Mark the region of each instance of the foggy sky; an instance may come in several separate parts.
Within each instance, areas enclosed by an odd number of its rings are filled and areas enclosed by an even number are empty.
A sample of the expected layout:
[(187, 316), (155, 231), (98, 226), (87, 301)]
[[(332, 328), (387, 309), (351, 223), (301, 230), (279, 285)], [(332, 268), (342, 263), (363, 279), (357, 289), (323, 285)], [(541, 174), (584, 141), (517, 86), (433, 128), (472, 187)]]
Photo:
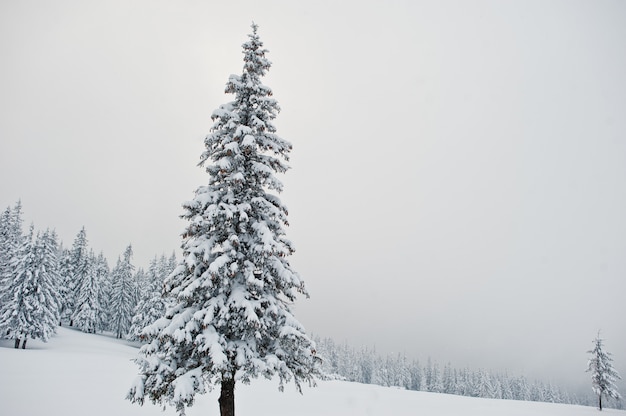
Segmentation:
[(287, 234), (298, 249), (291, 262), (306, 281), (311, 297), (296, 304), (296, 314), (310, 332), (354, 345), (375, 345), (380, 352), (404, 352), (423, 361), (431, 357), (461, 367), (501, 369), (578, 385), (587, 383), (586, 362), (592, 339), (600, 329), (622, 375), (626, 375), (626, 185), (626, 3), (619, 1), (251, 1), (27, 1), (0, 1), (0, 208), (22, 201), (26, 223), (55, 228), (66, 246), (85, 225), (90, 246), (105, 253), (111, 263), (132, 242), (137, 266), (146, 266), (151, 257), (179, 249), (182, 205), (207, 178), (198, 163), (214, 109), (233, 98), (222, 91), (229, 75), (242, 69), (241, 47), (254, 19), (274, 65), (265, 80), (283, 109), (276, 122), (279, 135), (295, 145), (281, 198), (291, 212)]

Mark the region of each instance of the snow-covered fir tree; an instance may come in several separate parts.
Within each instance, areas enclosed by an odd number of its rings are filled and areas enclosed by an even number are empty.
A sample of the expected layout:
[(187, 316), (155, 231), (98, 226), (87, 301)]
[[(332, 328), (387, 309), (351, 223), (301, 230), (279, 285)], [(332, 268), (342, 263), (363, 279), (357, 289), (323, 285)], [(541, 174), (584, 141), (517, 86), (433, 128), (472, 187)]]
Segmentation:
[(72, 271), (71, 250), (64, 248), (60, 248), (57, 255), (59, 260), (59, 271), (61, 283), (59, 288), (60, 302), (60, 320), (59, 324), (62, 325), (64, 320), (69, 323), (72, 312), (74, 308), (74, 302), (73, 295), (74, 293), (72, 279)]
[(36, 248), (38, 251), (38, 267), (37, 276), (39, 280), (40, 311), (41, 313), (43, 332), (48, 332), (48, 335), (39, 336), (40, 339), (46, 341), (51, 333), (53, 333), (60, 319), (60, 297), (59, 288), (61, 280), (59, 269), (58, 249), (59, 245), (56, 231), (48, 229), (42, 233), (38, 233), (36, 244)]
[(18, 248), (22, 245), (23, 240), (22, 221), (22, 208), (21, 201), (18, 201), (13, 208), (7, 207), (0, 217), (0, 312), (3, 305), (6, 305), (8, 301), (7, 296), (9, 296), (8, 287), (14, 276), (11, 264), (12, 259), (17, 253)]
[(165, 299), (162, 295), (163, 284), (166, 278), (173, 270), (175, 266), (163, 255), (158, 261), (156, 257), (150, 263), (146, 276), (145, 289), (139, 302), (134, 310), (132, 324), (127, 337), (130, 340), (137, 340), (141, 339), (141, 333), (144, 328), (154, 323), (165, 314), (166, 306)]
[(0, 216), (0, 273), (4, 271), (10, 260), (11, 254), (9, 248), (11, 241), (11, 208), (7, 207)]
[(98, 288), (97, 297), (97, 302), (100, 309), (97, 318), (97, 327), (99, 331), (110, 330), (111, 312), (110, 314), (111, 292), (111, 283), (110, 272), (107, 260), (102, 252), (101, 252), (93, 261), (93, 271)]
[(278, 375), (281, 390), (285, 382), (293, 380), (299, 390), (302, 382), (313, 383), (316, 372), (315, 346), (292, 313), (290, 305), (298, 294), (308, 295), (303, 282), (287, 260), (294, 251), (292, 243), (286, 238), (284, 228), (287, 224), (287, 209), (272, 191), (280, 192), (283, 186), (274, 174), (286, 171), (291, 144), (277, 136), (272, 121), (280, 110), (270, 88), (260, 82), (270, 66), (254, 23), (248, 41), (243, 44), (244, 66), (242, 75), (232, 75), (226, 84), (226, 92), (234, 95), (234, 101), (222, 106), (213, 113), (214, 126), (205, 140), (206, 150), (200, 158), (209, 175), (208, 185), (199, 187), (192, 201), (184, 204), (184, 217), (189, 221), (182, 244), (183, 260), (166, 282), (165, 293), (174, 302), (163, 317), (143, 331), (148, 343), (140, 349), (140, 375), (128, 394), (130, 400), (141, 403), (147, 398), (155, 402), (174, 405), (180, 411), (193, 404), (195, 395), (219, 385), (220, 391), (219, 405), (222, 416), (234, 416), (234, 390), (236, 382), (248, 383), (253, 377)]
[(111, 274), (111, 296), (110, 311), (112, 323), (112, 329), (118, 339), (126, 337), (131, 325), (133, 310), (135, 306), (136, 298), (136, 286), (134, 283), (133, 275), (134, 267), (131, 262), (132, 253), (132, 247), (130, 244), (126, 249), (122, 257), (118, 259), (117, 263)]
[(22, 238), (21, 244), (12, 250), (10, 259), (7, 269), (12, 271), (6, 274), (3, 280), (5, 294), (1, 308), (0, 323), (0, 332), (8, 338), (15, 340), (15, 348), (19, 347), (21, 339), (26, 331), (30, 331), (32, 326), (29, 311), (25, 305), (27, 301), (28, 297), (32, 295), (32, 274), (36, 266), (33, 236), (34, 228), (31, 225), (28, 236)]
[(75, 326), (84, 332), (91, 333), (95, 333), (99, 328), (99, 323), (101, 312), (101, 308), (99, 303), (100, 283), (96, 274), (96, 270), (95, 266), (96, 258), (92, 250), (86, 263), (87, 268), (77, 291), (75, 310), (71, 318)]
[(612, 364), (612, 360), (611, 353), (603, 351), (603, 341), (598, 332), (598, 336), (593, 340), (594, 348), (587, 352), (592, 355), (588, 362), (587, 372), (591, 372), (592, 388), (593, 392), (598, 396), (598, 407), (601, 411), (603, 407), (602, 400), (603, 396), (612, 398), (617, 400), (621, 397), (614, 382), (621, 378), (615, 369)]
[(10, 264), (13, 270), (13, 276), (7, 287), (8, 295), (0, 316), (0, 330), (11, 338), (15, 340), (15, 348), (19, 347), (21, 339), (22, 348), (26, 348), (26, 343), (29, 338), (47, 341), (53, 333), (59, 319), (58, 275), (56, 271), (58, 266), (56, 256), (56, 241), (54, 235), (49, 231), (34, 236), (34, 227), (30, 226), (30, 231), (13, 257)]
[(11, 208), (7, 207), (0, 216), (0, 275), (5, 271), (12, 256), (11, 250), (13, 245), (12, 238), (12, 217)]
[[(9, 206), (0, 216), (0, 315), (1, 317), (3, 307), (7, 302), (9, 276), (9, 263), (12, 256), (12, 251), (10, 248), (9, 228), (11, 211)], [(0, 339), (4, 334), (0, 331)]]
[(83, 281), (89, 272), (89, 253), (88, 244), (85, 227), (82, 227), (75, 239), (71, 248), (67, 254), (68, 258), (62, 260), (61, 270), (62, 276), (62, 318), (68, 321), (70, 326), (73, 326), (73, 317), (77, 310), (77, 305)]
[(135, 295), (134, 295), (138, 302), (144, 298), (147, 294), (150, 289), (150, 277), (148, 273), (142, 268), (144, 267), (139, 267), (134, 275), (135, 291)]

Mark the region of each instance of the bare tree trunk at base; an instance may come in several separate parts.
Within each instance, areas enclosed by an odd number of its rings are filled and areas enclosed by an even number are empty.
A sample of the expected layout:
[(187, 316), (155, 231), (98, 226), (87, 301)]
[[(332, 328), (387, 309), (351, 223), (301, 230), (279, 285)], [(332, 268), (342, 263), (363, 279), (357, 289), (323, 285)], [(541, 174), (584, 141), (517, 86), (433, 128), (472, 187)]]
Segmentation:
[(235, 382), (234, 378), (229, 380), (222, 380), (221, 387), (221, 393), (218, 401), (220, 409), (220, 416), (235, 416), (235, 409), (234, 394)]
[(602, 411), (602, 394), (599, 394), (599, 411)]
[(20, 344), (20, 339), (18, 338), (15, 339), (14, 348), (17, 349), (18, 349)]
[(22, 345), (22, 349), (25, 349), (26, 347), (27, 338), (26, 337), (23, 341)]

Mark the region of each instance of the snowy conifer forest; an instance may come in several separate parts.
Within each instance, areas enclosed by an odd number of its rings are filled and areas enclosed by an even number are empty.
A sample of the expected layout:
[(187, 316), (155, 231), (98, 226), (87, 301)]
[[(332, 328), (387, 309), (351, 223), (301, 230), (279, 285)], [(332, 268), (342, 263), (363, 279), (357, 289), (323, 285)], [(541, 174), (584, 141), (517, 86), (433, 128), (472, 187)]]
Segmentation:
[(54, 230), (35, 231), (33, 224), (24, 234), (22, 222), (22, 205), (19, 201), (4, 210), (0, 219), (0, 293), (2, 301), (0, 305), (0, 325), (2, 336), (14, 340), (15, 347), (26, 348), (28, 339), (38, 339), (46, 341), (53, 335), (57, 326), (70, 326), (87, 333), (112, 333), (118, 338), (137, 340), (142, 329), (164, 314), (165, 306), (161, 293), (162, 283), (175, 267), (176, 258), (173, 253), (168, 257), (164, 254), (154, 256), (147, 268), (137, 268), (133, 265), (131, 244), (118, 257), (115, 267), (111, 268), (103, 252), (97, 254), (90, 248), (86, 228), (79, 230), (72, 244), (67, 246), (60, 242)]

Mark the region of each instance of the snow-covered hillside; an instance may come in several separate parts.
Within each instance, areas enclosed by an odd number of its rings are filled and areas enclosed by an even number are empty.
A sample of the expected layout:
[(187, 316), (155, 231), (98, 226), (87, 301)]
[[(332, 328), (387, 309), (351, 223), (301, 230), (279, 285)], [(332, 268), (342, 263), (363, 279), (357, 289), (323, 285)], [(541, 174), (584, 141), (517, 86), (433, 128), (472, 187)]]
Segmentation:
[[(25, 350), (13, 350), (12, 341), (0, 340), (0, 413), (13, 416), (54, 415), (74, 416), (147, 415), (176, 415), (170, 407), (164, 412), (149, 403), (140, 408), (123, 399), (137, 372), (137, 368), (132, 361), (138, 350), (126, 342), (103, 335), (91, 335), (60, 327), (57, 335), (46, 344), (36, 341), (29, 341), (29, 348)], [(336, 381), (319, 382), (318, 388), (304, 389), (304, 395), (299, 395), (291, 385), (279, 394), (276, 382), (260, 380), (249, 386), (238, 385), (236, 392), (236, 410), (238, 415), (272, 416), (313, 415), (331, 416), (336, 415), (418, 415), (441, 416), (446, 415), (481, 416), (522, 415), (545, 416), (577, 416), (609, 414), (626, 416), (626, 412), (606, 408), (601, 414), (595, 408), (569, 405), (482, 399), (403, 390)], [(217, 391), (200, 397), (187, 414), (193, 416), (219, 415), (217, 404)]]

